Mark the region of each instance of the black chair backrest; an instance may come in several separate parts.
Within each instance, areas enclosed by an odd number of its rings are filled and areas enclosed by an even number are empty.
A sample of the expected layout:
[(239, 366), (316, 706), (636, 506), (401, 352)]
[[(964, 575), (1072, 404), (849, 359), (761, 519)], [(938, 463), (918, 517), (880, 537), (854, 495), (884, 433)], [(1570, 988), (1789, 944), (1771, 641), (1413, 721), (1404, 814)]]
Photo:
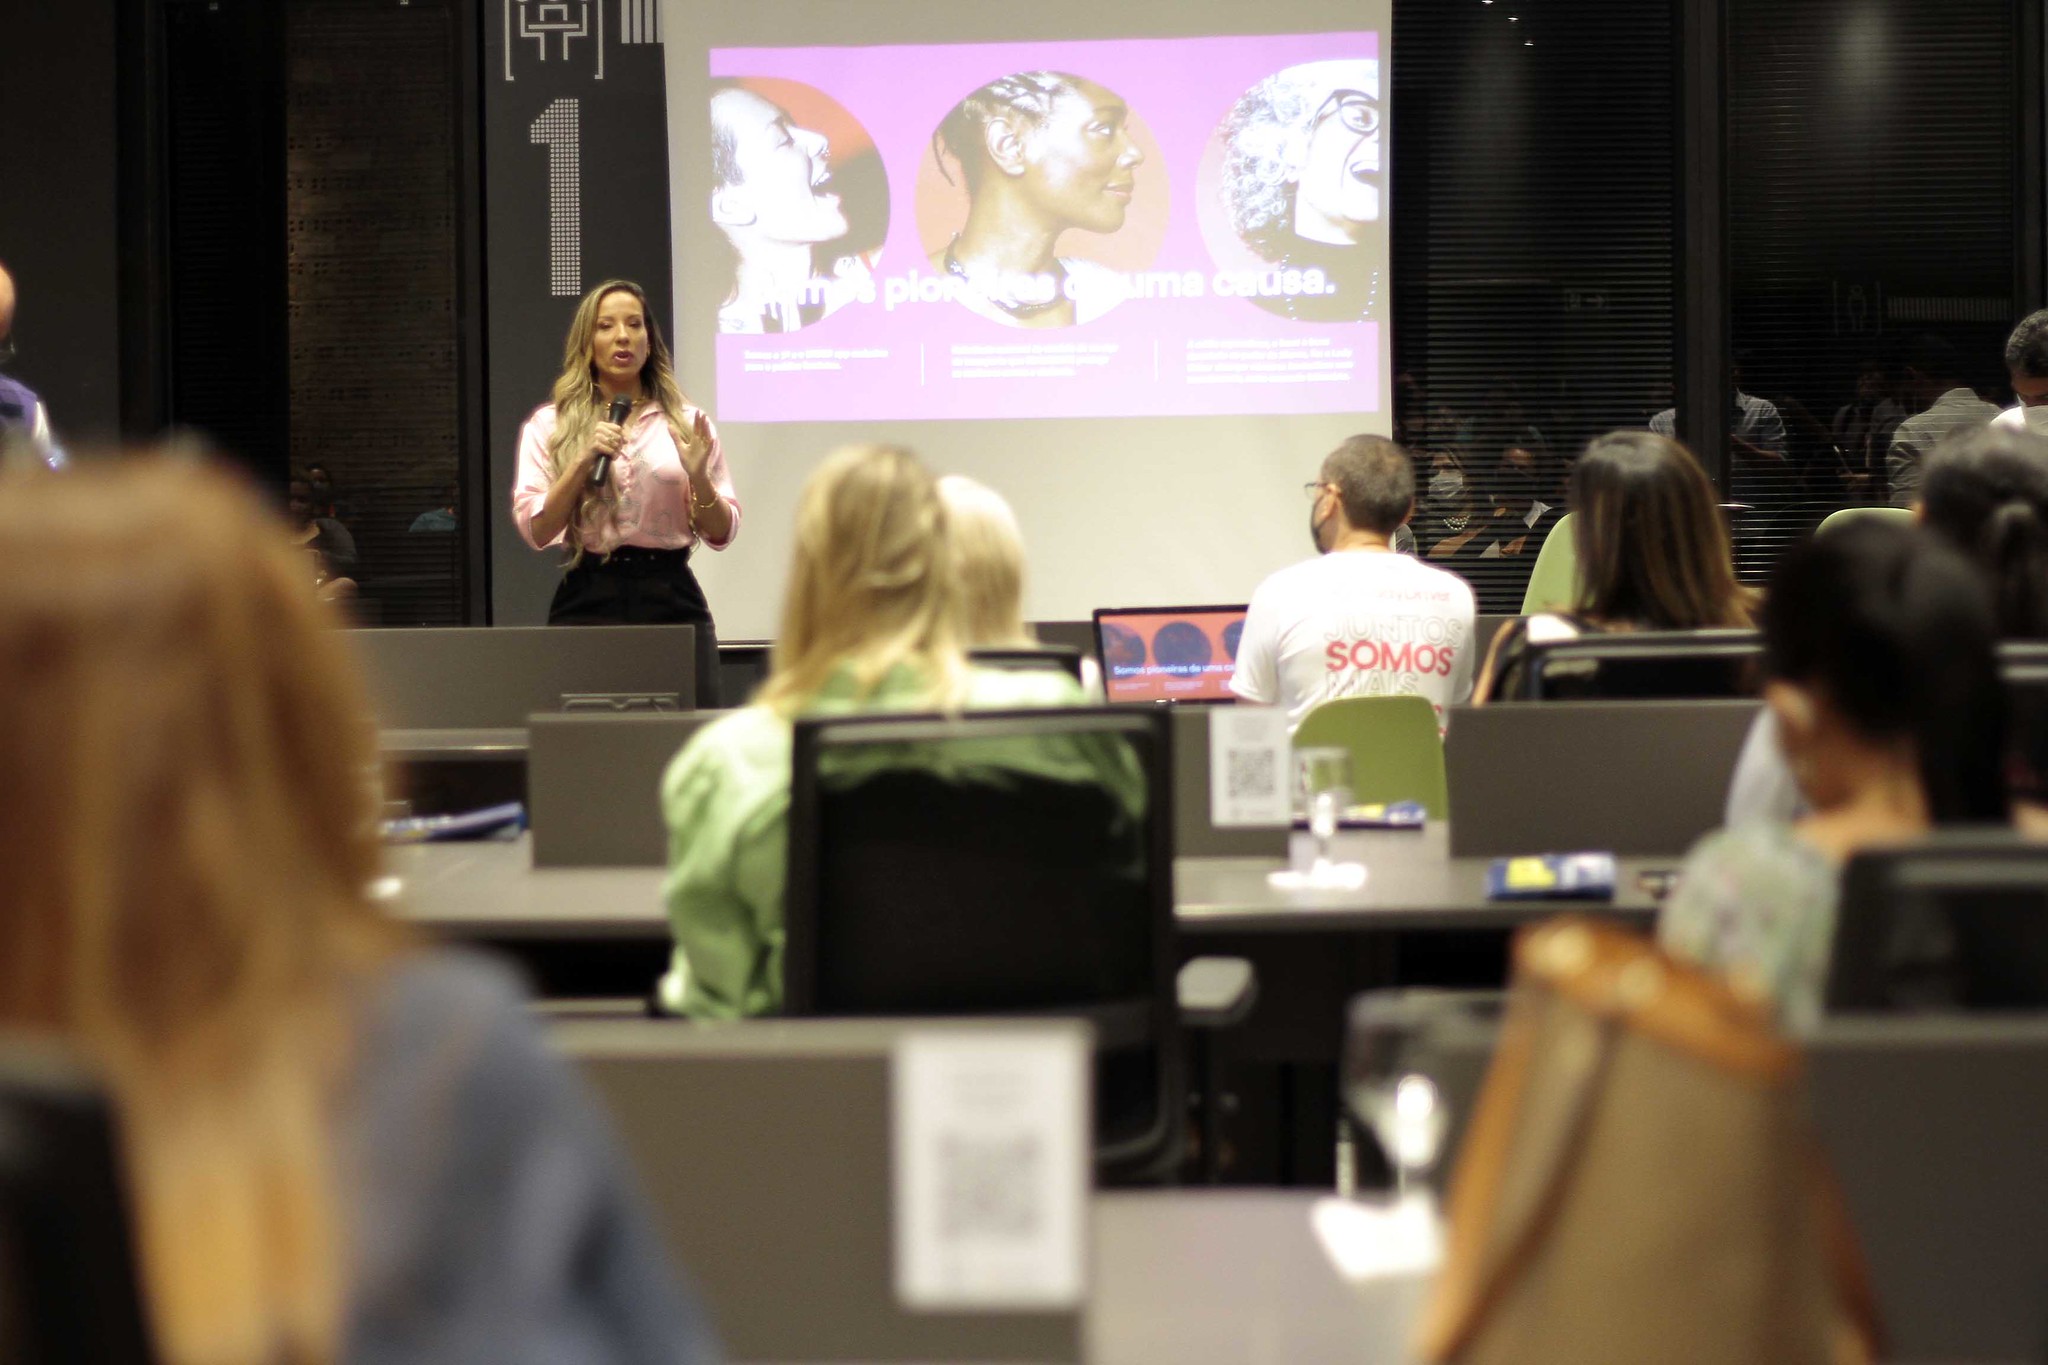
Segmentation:
[(1761, 642), (1757, 632), (1737, 629), (1673, 632), (1617, 632), (1528, 645), (1522, 675), (1522, 694), (1513, 700), (1596, 699), (1710, 699), (1754, 696), (1758, 689)]
[[(1107, 1171), (1156, 1170), (1178, 1152), (1181, 1098), (1172, 886), (1172, 812), (1168, 715), (1151, 709), (1063, 708), (955, 716), (825, 718), (798, 721), (793, 750), (784, 957), (784, 1010), (793, 1015), (868, 1016), (1074, 1014), (1096, 1026), (1098, 1163)], [(1133, 763), (1144, 779), (1145, 810), (1135, 817), (1104, 786), (1086, 778), (1064, 780), (1004, 762), (1018, 744), (1088, 745)]]
[(155, 1359), (145, 1321), (132, 1245), (123, 1171), (119, 1162), (110, 1107), (102, 1092), (84, 1075), (40, 1044), (0, 1041), (0, 1358), (12, 1365), (55, 1365), (87, 1361), (109, 1365), (143, 1365)]
[(1071, 646), (1049, 645), (973, 649), (969, 653), (970, 661), (979, 666), (1006, 670), (1063, 672), (1078, 682), (1082, 676), (1082, 650)]
[(2048, 846), (2032, 845), (2005, 831), (1939, 834), (1915, 846), (1861, 853), (1844, 870), (1826, 997), (1829, 1012), (1916, 1010), (2048, 1010)]
[(2013, 760), (2014, 799), (2048, 804), (2048, 641), (2007, 641), (1999, 646), (2000, 670), (2008, 705), (2008, 748)]

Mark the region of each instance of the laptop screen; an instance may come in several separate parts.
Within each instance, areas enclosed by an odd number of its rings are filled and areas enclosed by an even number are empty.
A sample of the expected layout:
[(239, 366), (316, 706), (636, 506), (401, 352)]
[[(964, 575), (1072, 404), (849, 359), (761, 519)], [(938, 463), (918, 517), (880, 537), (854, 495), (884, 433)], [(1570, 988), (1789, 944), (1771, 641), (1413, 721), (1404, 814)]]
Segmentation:
[(1093, 616), (1106, 697), (1110, 703), (1147, 703), (1163, 701), (1215, 702), (1231, 699), (1230, 680), (1247, 608), (1242, 606), (1098, 609)]

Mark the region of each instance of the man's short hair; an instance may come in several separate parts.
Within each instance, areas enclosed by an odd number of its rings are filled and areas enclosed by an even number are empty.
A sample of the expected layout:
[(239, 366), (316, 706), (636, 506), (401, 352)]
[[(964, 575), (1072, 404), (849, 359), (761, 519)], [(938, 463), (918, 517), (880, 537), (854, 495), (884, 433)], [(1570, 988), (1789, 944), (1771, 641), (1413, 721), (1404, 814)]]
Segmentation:
[(2013, 329), (2005, 348), (2005, 362), (2008, 372), (2030, 378), (2048, 378), (2048, 308), (2032, 312)]
[(1321, 480), (1337, 489), (1344, 515), (1351, 528), (1390, 536), (1410, 514), (1415, 496), (1415, 478), (1412, 457), (1388, 437), (1361, 435), (1350, 438), (1327, 456), (1321, 469)]

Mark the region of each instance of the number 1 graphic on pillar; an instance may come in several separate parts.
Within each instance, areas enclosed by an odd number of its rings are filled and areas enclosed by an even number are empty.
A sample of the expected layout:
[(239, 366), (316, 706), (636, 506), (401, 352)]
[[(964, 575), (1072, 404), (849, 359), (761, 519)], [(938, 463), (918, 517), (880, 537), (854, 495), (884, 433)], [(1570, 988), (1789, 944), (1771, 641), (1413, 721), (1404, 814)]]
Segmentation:
[(548, 147), (548, 226), (551, 296), (576, 298), (582, 293), (580, 223), (580, 108), (578, 99), (564, 96), (551, 102), (528, 129), (531, 142)]

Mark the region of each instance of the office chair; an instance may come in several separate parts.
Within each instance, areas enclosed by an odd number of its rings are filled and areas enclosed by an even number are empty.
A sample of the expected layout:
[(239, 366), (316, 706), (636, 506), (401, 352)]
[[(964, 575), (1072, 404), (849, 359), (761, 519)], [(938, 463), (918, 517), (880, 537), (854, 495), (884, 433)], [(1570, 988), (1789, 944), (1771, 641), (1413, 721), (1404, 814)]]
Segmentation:
[(1574, 514), (1568, 512), (1554, 524), (1543, 543), (1531, 572), (1520, 614), (1526, 616), (1546, 612), (1570, 611), (1576, 603), (1578, 595), (1576, 549), (1572, 523)]
[(130, 1222), (110, 1106), (99, 1088), (51, 1048), (22, 1039), (0, 1040), (0, 1357), (13, 1365), (148, 1365), (156, 1359), (146, 1326), (130, 1235)]
[[(1169, 716), (1157, 709), (1062, 708), (946, 717), (875, 716), (800, 720), (795, 728), (785, 909), (784, 1008), (791, 1015), (862, 1016), (1069, 1014), (1087, 1018), (1095, 1027), (1097, 1165), (1107, 1178), (1152, 1179), (1179, 1166), (1185, 1105), (1173, 895)], [(1087, 770), (1096, 764), (1128, 763), (1144, 794), (1144, 809), (1134, 814)], [(1228, 1024), (1250, 1007), (1244, 975), (1186, 1022)], [(1064, 750), (1060, 776), (1017, 755), (1034, 747)]]
[(2026, 842), (2006, 830), (1941, 832), (1920, 844), (1857, 854), (1844, 872), (1825, 999), (1829, 1013), (2048, 1009), (2048, 847)]
[(1537, 701), (1560, 699), (1708, 699), (1753, 696), (1758, 691), (1762, 640), (1754, 630), (1714, 630), (1675, 632), (1622, 632), (1527, 644), (1520, 695), (1506, 700)]
[(1445, 748), (1432, 702), (1417, 695), (1338, 697), (1318, 704), (1304, 716), (1292, 740), (1296, 750), (1324, 746), (1346, 749), (1352, 754), (1353, 798), (1359, 804), (1413, 801), (1424, 805), (1431, 820), (1447, 819), (1449, 812)]

